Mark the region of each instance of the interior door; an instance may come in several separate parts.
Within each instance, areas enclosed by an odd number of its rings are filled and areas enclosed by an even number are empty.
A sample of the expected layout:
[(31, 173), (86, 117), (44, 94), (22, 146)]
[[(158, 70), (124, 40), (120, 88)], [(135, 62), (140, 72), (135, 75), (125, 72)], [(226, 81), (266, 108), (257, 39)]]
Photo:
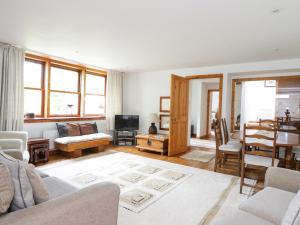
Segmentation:
[(171, 75), (171, 89), (170, 94), (171, 92), (170, 100), (171, 98), (170, 115), (169, 138), (169, 146), (168, 155), (171, 156), (176, 155), (180, 153), (186, 152), (188, 148), (187, 144), (188, 142), (188, 86), (189, 82), (186, 78), (174, 75)]

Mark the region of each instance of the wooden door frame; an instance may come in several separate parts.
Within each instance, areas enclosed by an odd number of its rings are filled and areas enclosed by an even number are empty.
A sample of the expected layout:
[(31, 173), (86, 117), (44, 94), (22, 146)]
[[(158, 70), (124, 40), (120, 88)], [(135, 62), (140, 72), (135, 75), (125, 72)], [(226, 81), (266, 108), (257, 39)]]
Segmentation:
[(231, 127), (230, 125), (230, 130), (232, 133), (235, 132), (234, 126), (235, 110), (234, 104), (235, 100), (235, 91), (236, 83), (240, 82), (251, 81), (271, 80), (275, 80), (288, 79), (292, 79), (299, 78), (300, 80), (300, 76), (298, 75), (292, 75), (290, 76), (278, 76), (258, 77), (240, 78), (238, 78), (232, 79), (232, 84), (231, 103), (231, 111), (230, 120)]
[[(219, 118), (220, 119), (222, 115), (222, 108), (223, 90), (223, 74), (207, 74), (205, 75), (194, 75), (186, 76), (186, 79), (190, 80), (199, 79), (205, 79), (218, 78), (219, 80), (219, 89), (215, 89), (219, 91), (219, 108), (217, 118)], [(207, 135), (208, 129), (206, 129), (206, 137)], [(208, 126), (208, 122), (207, 124), (206, 128)], [(188, 112), (189, 114), (189, 111)]]
[[(208, 89), (207, 100), (207, 114), (206, 119), (207, 117), (206, 132), (206, 136), (207, 138), (210, 137), (209, 130), (209, 126), (211, 125), (210, 122), (210, 117), (209, 115), (211, 114), (210, 110), (210, 106), (211, 96), (209, 96), (213, 93), (211, 92), (219, 92), (219, 96), (220, 94), (220, 93), (219, 89)], [(220, 109), (220, 105), (218, 102), (218, 112)]]

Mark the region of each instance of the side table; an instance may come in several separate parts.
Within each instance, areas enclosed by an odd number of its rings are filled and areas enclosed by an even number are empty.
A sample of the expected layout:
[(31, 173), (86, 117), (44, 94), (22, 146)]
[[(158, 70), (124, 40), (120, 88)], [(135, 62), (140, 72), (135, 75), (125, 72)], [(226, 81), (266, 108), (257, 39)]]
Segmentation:
[(49, 158), (49, 139), (41, 138), (29, 138), (28, 141), (28, 149), (30, 156), (29, 164), (30, 163), (31, 163), (35, 164), (39, 162), (48, 162)]

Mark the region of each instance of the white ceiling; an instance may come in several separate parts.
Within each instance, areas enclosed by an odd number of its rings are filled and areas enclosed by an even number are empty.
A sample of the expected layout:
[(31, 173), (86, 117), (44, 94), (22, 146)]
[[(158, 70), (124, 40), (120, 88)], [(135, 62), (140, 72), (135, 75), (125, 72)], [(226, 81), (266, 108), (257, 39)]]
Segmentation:
[[(300, 0), (135, 0), (52, 0), (48, 1), (40, 0), (0, 0), (0, 41), (16, 44), (35, 51), (109, 69), (128, 71), (143, 71), (182, 68), (270, 60), (293, 58), (300, 58)], [(280, 9), (280, 13), (271, 13), (275, 9)]]

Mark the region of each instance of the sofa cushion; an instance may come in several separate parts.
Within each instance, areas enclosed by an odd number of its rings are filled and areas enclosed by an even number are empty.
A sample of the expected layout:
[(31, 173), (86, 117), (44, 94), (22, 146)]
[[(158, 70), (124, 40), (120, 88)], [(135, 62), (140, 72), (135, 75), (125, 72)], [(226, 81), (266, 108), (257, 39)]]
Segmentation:
[(67, 132), (68, 136), (80, 136), (81, 134), (79, 125), (75, 123), (68, 123), (66, 124)]
[(60, 137), (67, 137), (68, 135), (68, 133), (66, 127), (64, 123), (56, 123), (57, 129), (59, 136)]
[(76, 136), (80, 136), (81, 134), (80, 128), (78, 124), (74, 123), (56, 123), (58, 132), (59, 133), (59, 137)]
[(0, 151), (0, 161), (8, 167), (13, 182), (14, 188), (14, 196), (10, 207), (10, 211), (15, 211), (21, 209), (27, 208), (32, 206), (35, 204), (34, 201), (32, 188), (28, 177), (26, 171), (26, 167), (28, 164), (22, 161), (14, 159), (3, 152)]
[(294, 197), (296, 193), (293, 193), (274, 188), (267, 187), (250, 198), (242, 203), (239, 207), (242, 210), (269, 221), (275, 224), (280, 224), (284, 216), (285, 212), (286, 212), (291, 201)]
[(34, 198), (35, 204), (39, 204), (48, 200), (49, 200), (49, 194), (45, 185), (42, 179), (38, 173), (38, 172), (35, 171), (35, 167), (31, 164), (28, 164), (28, 165), (26, 168), (27, 175), (31, 184), (33, 192), (33, 196)]
[(49, 193), (49, 199), (54, 199), (66, 194), (69, 194), (78, 191), (79, 189), (69, 183), (66, 182), (58, 178), (54, 177), (47, 177), (43, 179), (43, 180), (47, 189)]
[(282, 225), (299, 225), (300, 223), (300, 190), (299, 190), (295, 197), (292, 200), (289, 206), (288, 205), (288, 209), (286, 212), (284, 217), (282, 221)]
[(81, 135), (87, 135), (95, 133), (98, 133), (97, 127), (96, 123), (82, 123), (84, 124), (79, 124)]
[(12, 201), (14, 194), (14, 189), (12, 181), (9, 170), (4, 164), (0, 162), (0, 215), (6, 213)]
[(232, 213), (231, 213), (224, 217), (217, 217), (209, 224), (212, 225), (274, 225), (274, 224), (270, 222), (259, 217), (253, 215), (249, 213), (240, 210), (236, 210)]
[(94, 134), (86, 135), (71, 137), (67, 137), (59, 138), (55, 139), (55, 142), (62, 144), (66, 144), (78, 142), (90, 141), (93, 140), (102, 140), (100, 139), (108, 140), (112, 140), (112, 137), (109, 135), (102, 133), (96, 133)]

